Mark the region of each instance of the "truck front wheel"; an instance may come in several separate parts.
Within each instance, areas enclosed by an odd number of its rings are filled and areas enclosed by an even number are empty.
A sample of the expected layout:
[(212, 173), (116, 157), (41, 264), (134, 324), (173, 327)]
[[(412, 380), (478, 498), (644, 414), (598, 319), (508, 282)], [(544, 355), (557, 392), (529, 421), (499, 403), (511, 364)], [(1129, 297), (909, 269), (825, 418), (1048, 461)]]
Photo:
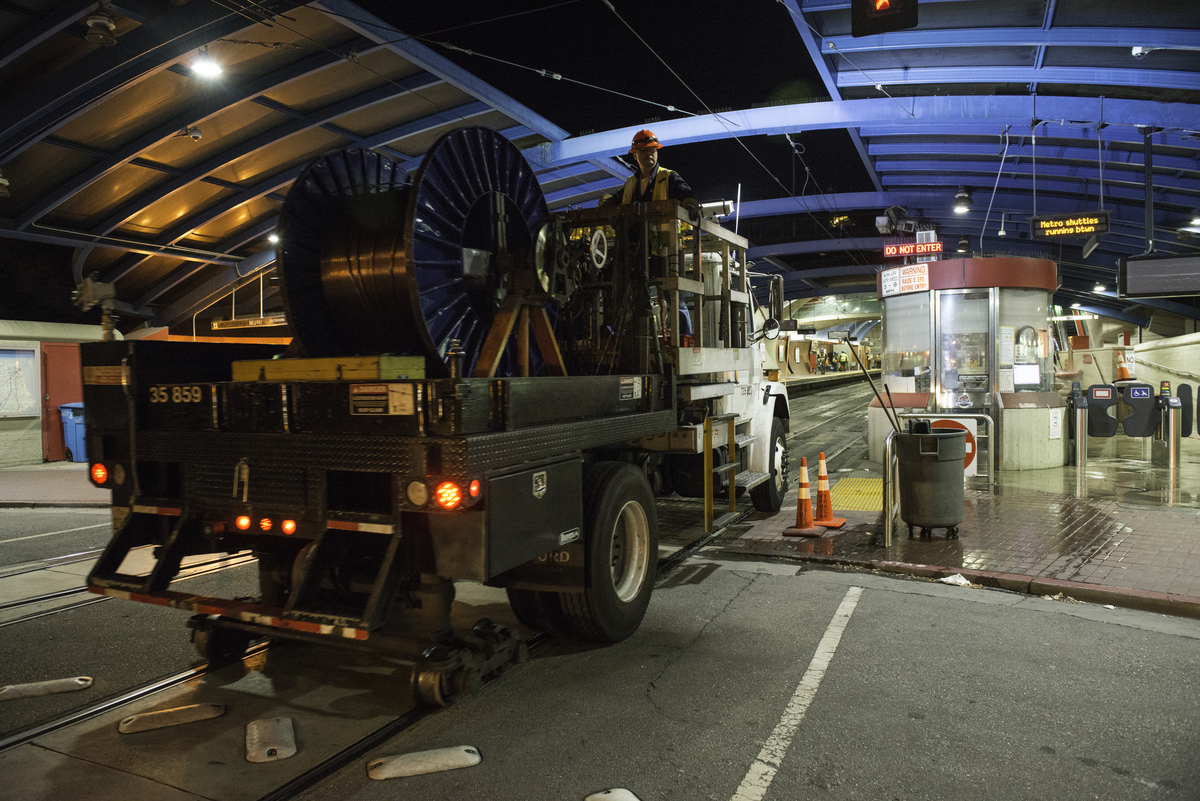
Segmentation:
[(778, 417), (772, 417), (768, 464), (769, 476), (768, 480), (750, 489), (751, 498), (756, 510), (772, 514), (778, 512), (781, 507), (783, 498), (787, 491), (787, 484), (789, 475), (787, 446), (783, 423)]
[(643, 472), (630, 465), (616, 462), (600, 462), (587, 468), (583, 477), (583, 507), (585, 524), (584, 565), (586, 584), (584, 591), (560, 594), (559, 599), (564, 618), (573, 636), (600, 642), (616, 642), (626, 639), (637, 629), (648, 607), (657, 568), (658, 544), (656, 511), (650, 486)]

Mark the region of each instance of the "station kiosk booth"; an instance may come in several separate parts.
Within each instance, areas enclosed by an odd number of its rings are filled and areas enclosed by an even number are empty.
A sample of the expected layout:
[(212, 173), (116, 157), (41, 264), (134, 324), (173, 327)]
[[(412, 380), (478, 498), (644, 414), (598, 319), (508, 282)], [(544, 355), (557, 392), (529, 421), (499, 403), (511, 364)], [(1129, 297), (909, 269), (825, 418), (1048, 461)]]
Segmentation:
[[(1052, 260), (1028, 258), (972, 258), (968, 257), (905, 265), (880, 272), (876, 289), (883, 306), (884, 339), (881, 378), (899, 412), (952, 414), (934, 427), (968, 427), (967, 475), (987, 473), (993, 462), (998, 470), (1026, 470), (1065, 465), (1069, 450), (1065, 400), (1055, 391), (1052, 331), (1048, 320), (1057, 283), (1057, 266)], [(884, 442), (891, 428), (878, 401), (873, 401), (868, 415), (871, 461), (883, 461)]]

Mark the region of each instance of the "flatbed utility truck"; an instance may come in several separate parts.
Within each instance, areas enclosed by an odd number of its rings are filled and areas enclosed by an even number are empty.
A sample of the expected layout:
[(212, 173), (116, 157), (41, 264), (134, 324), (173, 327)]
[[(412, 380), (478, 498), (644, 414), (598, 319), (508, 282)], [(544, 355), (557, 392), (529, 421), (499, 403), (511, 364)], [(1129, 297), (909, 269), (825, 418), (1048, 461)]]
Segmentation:
[[(517, 618), (531, 629), (604, 642), (618, 642), (637, 630), (650, 600), (658, 555), (655, 496), (673, 492), (698, 497), (748, 490), (757, 508), (776, 512), (786, 489), (788, 406), (784, 387), (764, 377), (743, 238), (671, 201), (550, 213), (531, 166), (512, 144), (487, 128), (460, 128), (439, 139), (413, 176), (380, 154), (357, 150), (333, 153), (310, 164), (292, 187), (280, 219), (277, 267), (293, 341), (290, 347), (127, 340), (82, 346), (92, 481), (112, 490), (113, 538), (87, 580), (96, 593), (192, 610), (193, 642), (214, 663), (238, 658), (253, 637), (282, 637), (373, 650), (409, 661), (418, 697), (442, 705), (525, 656), (519, 633), (483, 619), (469, 631), (452, 629), (449, 617), (456, 579), (505, 588)], [(259, 595), (251, 599), (198, 596), (174, 582), (187, 556), (250, 551), (258, 558)], [(130, 573), (130, 551), (152, 545), (155, 566), (145, 576)]]

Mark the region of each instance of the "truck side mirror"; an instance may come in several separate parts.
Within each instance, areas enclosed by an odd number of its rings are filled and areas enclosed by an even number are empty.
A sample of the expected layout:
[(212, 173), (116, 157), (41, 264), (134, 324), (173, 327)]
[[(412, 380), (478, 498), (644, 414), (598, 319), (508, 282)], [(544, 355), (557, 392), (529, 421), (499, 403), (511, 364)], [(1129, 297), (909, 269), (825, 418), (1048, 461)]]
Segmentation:
[(774, 318), (770, 318), (765, 321), (762, 328), (762, 336), (767, 339), (771, 340), (775, 340), (779, 335), (781, 328), (779, 321)]

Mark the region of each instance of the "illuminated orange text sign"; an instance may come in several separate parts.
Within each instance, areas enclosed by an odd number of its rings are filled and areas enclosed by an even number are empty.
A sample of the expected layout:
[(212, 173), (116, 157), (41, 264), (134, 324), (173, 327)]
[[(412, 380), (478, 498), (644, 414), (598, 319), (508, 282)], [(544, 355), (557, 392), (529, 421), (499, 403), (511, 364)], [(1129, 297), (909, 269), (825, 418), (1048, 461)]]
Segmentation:
[(1068, 236), (1087, 236), (1104, 234), (1109, 231), (1110, 210), (1101, 210), (1082, 214), (1035, 217), (1029, 218), (1032, 232), (1035, 238), (1048, 238)]
[(942, 244), (939, 240), (935, 242), (919, 243), (908, 243), (896, 245), (885, 245), (883, 256), (887, 257), (900, 257), (933, 254), (943, 252)]

